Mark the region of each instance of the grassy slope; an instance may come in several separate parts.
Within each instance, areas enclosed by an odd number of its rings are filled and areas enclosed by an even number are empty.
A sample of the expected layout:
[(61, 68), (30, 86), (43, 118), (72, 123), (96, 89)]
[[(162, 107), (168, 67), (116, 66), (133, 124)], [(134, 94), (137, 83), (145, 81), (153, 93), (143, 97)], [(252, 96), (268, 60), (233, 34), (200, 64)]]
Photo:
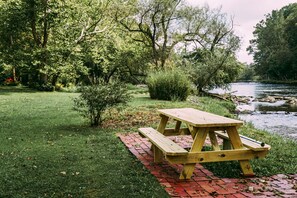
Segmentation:
[[(87, 123), (72, 109), (72, 98), (78, 95), (74, 93), (53, 93), (31, 92), (27, 90), (10, 89), (4, 90), (0, 86), (0, 137), (1, 141), (0, 148), (0, 197), (64, 197), (68, 196), (83, 197), (167, 197), (166, 193), (158, 183), (128, 151), (114, 134), (118, 132), (135, 132), (138, 127), (145, 126), (157, 126), (159, 118), (155, 112), (157, 108), (193, 107), (226, 116), (232, 116), (226, 108), (232, 109), (232, 105), (207, 98), (193, 98), (196, 104), (181, 102), (170, 102), (150, 100), (146, 95), (140, 94), (130, 103), (129, 107), (120, 113), (112, 112), (110, 119), (106, 121), (103, 129), (97, 129), (86, 127)], [(296, 173), (297, 165), (297, 143), (274, 136), (270, 136), (262, 131), (254, 130), (251, 125), (246, 125), (240, 132), (273, 145), (271, 153), (265, 160), (253, 160), (253, 166), (257, 175), (267, 175), (279, 173)], [(239, 176), (238, 163), (231, 162), (232, 166), (228, 166), (217, 163), (206, 164), (207, 167), (219, 175), (226, 176)]]

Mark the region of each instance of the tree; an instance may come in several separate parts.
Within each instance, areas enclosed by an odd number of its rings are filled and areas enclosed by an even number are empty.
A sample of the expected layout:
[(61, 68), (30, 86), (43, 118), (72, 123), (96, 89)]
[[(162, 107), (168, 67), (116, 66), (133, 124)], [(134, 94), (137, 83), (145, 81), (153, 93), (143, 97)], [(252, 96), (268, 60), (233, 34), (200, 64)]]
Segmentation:
[[(225, 76), (229, 68), (235, 68), (233, 58), (239, 42), (232, 29), (232, 21), (227, 21), (225, 15), (220, 14), (220, 10), (211, 10), (207, 7), (201, 8), (194, 8), (185, 4), (183, 0), (135, 0), (131, 1), (121, 0), (104, 0), (100, 1), (94, 0), (64, 0), (7, 0), (5, 6), (0, 7), (0, 60), (11, 67), (15, 77), (38, 86), (47, 86), (52, 87), (58, 82), (65, 84), (69, 82), (92, 84), (96, 84), (100, 78), (109, 83), (113, 77), (132, 82), (144, 82), (144, 78), (150, 69), (164, 70), (170, 67), (175, 67), (175, 60), (181, 53), (180, 49), (187, 49), (182, 53), (189, 57), (196, 57), (187, 59), (194, 65), (200, 65), (198, 71), (203, 74), (201, 67), (206, 71), (203, 80), (199, 82), (199, 90), (214, 82), (213, 78), (223, 72)], [(196, 80), (201, 77), (193, 76)]]
[[(66, 1), (56, 0), (52, 1), (44, 0), (27, 0), (23, 1), (17, 0), (8, 0), (5, 5), (1, 7), (0, 22), (3, 28), (0, 29), (0, 35), (2, 35), (0, 39), (1, 59), (6, 63), (14, 66), (23, 65), (18, 71), (19, 75), (28, 79), (32, 83), (38, 83), (39, 85), (51, 83), (53, 86), (59, 78), (70, 80), (75, 80), (81, 74), (87, 74), (87, 69), (83, 64), (84, 56), (81, 49), (87, 45), (92, 45), (96, 36), (104, 33), (113, 27), (111, 24), (112, 18), (110, 14), (112, 1), (95, 1), (91, 0), (81, 1)], [(97, 36), (95, 40), (98, 44), (100, 41)]]
[[(193, 65), (191, 74), (198, 90), (208, 87), (208, 88), (227, 84), (233, 81), (241, 68), (234, 55), (239, 46), (239, 38), (233, 33), (233, 20), (227, 20), (226, 14), (222, 14), (220, 9), (211, 10), (207, 6), (202, 8), (189, 6), (180, 0), (176, 1), (162, 0), (150, 0), (146, 1), (139, 1), (134, 11), (126, 16), (117, 17), (117, 21), (131, 34), (134, 40), (141, 43), (150, 49), (155, 69), (164, 70), (166, 65), (168, 66), (174, 58), (174, 53), (180, 53), (179, 49), (185, 49), (182, 53), (188, 58), (188, 62)], [(223, 78), (223, 80), (218, 79)]]
[(244, 67), (239, 76), (237, 79), (237, 80), (242, 81), (252, 81), (256, 79), (254, 69), (251, 64), (249, 65), (244, 65)]
[(15, 81), (19, 80), (17, 77), (17, 69), (21, 69), (21, 67), (24, 63), (24, 59), (26, 59), (28, 53), (29, 43), (26, 42), (27, 36), (23, 33), (29, 30), (25, 22), (24, 11), (22, 8), (22, 4), (18, 1), (13, 0), (8, 3), (4, 3), (0, 7), (0, 59), (3, 65), (7, 65), (10, 71), (7, 71), (13, 79)]
[(212, 88), (225, 86), (236, 79), (242, 66), (237, 60), (234, 53), (239, 49), (239, 38), (234, 34), (233, 27), (233, 22), (232, 17), (229, 21), (226, 14), (222, 13), (220, 9), (209, 10), (209, 7), (199, 8), (188, 7), (185, 11), (186, 12), (184, 25), (186, 30), (184, 36), (185, 40), (184, 57), (186, 58), (193, 81), (199, 92), (203, 91), (205, 89), (212, 89)]
[(99, 79), (104, 79), (105, 82), (108, 82), (114, 77), (118, 78), (124, 81), (139, 83), (141, 79), (145, 75), (147, 68), (147, 64), (149, 61), (147, 55), (147, 49), (138, 43), (133, 41), (128, 37), (124, 35), (119, 35), (118, 36), (119, 32), (113, 33), (105, 36), (98, 39), (95, 46), (84, 45), (83, 49), (84, 59), (83, 61), (85, 66), (87, 67), (89, 71), (87, 75), (84, 75), (85, 80), (83, 81), (87, 84), (96, 84)]
[(128, 16), (121, 17), (117, 17), (117, 21), (127, 30), (131, 33), (134, 41), (141, 42), (145, 46), (150, 49), (150, 53), (152, 58), (153, 63), (157, 69), (164, 69), (166, 62), (173, 50), (175, 46), (180, 40), (175, 31), (178, 25), (179, 21), (181, 17), (179, 14), (182, 5), (181, 0), (149, 0), (147, 1), (139, 1), (134, 12), (134, 14), (128, 13)]
[(297, 61), (296, 57), (297, 53), (296, 48), (296, 36), (297, 6), (297, 2), (284, 7), (279, 10), (274, 10), (269, 14), (267, 14), (265, 20), (260, 21), (256, 26), (255, 31), (253, 32), (255, 39), (251, 40), (250, 45), (247, 50), (253, 55), (255, 63), (255, 70), (256, 74), (260, 75), (262, 79), (288, 80), (297, 78), (296, 74), (297, 70)]

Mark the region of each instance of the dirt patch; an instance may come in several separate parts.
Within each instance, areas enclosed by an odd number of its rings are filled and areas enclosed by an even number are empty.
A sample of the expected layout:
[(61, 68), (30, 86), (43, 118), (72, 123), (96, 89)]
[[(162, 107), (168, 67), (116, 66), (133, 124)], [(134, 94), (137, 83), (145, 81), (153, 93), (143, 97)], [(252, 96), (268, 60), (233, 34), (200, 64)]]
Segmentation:
[(138, 127), (153, 126), (158, 124), (160, 120), (160, 118), (157, 113), (150, 110), (134, 112), (127, 112), (129, 111), (119, 113), (117, 112), (112, 112), (104, 122), (102, 127), (105, 128), (114, 128), (112, 129), (120, 128), (125, 130), (130, 129), (134, 127)]

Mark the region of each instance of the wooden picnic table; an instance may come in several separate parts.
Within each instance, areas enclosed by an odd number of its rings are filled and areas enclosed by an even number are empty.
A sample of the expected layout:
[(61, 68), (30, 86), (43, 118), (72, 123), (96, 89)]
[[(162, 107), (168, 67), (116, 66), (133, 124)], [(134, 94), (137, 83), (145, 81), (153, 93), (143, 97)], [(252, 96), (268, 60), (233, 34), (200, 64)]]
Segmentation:
[[(224, 117), (191, 108), (177, 108), (175, 109), (163, 109), (157, 110), (161, 118), (157, 131), (152, 128), (140, 128), (139, 130), (141, 135), (148, 138), (152, 142), (152, 146), (154, 153), (154, 162), (161, 162), (164, 158), (171, 163), (176, 164), (184, 164), (183, 169), (180, 175), (180, 179), (189, 179), (193, 173), (196, 163), (214, 162), (238, 160), (244, 175), (248, 176), (255, 175), (250, 164), (250, 159), (265, 157), (269, 150), (270, 146), (252, 139), (245, 136), (240, 136), (237, 129), (244, 123), (241, 121)], [(175, 135), (191, 135), (193, 139), (193, 143), (189, 151), (183, 148), (165, 136), (173, 136)], [(207, 135), (209, 136), (212, 147), (212, 151), (202, 151)], [(175, 128), (166, 128), (169, 119), (175, 120)], [(222, 149), (218, 143), (217, 137), (224, 139), (224, 145)], [(182, 128), (182, 123), (187, 127)]]

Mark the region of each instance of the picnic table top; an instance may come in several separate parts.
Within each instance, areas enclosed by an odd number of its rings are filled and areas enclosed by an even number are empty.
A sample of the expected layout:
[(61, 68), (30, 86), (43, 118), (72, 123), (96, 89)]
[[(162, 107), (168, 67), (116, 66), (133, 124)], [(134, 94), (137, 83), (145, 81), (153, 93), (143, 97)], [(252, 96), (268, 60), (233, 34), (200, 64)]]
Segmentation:
[(239, 126), (243, 125), (243, 121), (238, 120), (225, 117), (206, 112), (191, 108), (176, 108), (174, 109), (162, 109), (158, 110), (158, 113), (174, 119), (191, 125), (195, 127), (222, 127)]

